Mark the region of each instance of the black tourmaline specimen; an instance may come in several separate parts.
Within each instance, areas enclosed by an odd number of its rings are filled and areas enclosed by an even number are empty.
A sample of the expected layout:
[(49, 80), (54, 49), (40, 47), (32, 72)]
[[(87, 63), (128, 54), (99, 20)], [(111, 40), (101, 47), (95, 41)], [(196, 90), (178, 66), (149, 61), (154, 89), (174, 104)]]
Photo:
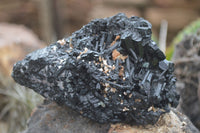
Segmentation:
[(112, 17), (103, 19), (95, 19), (81, 29), (75, 32), (69, 37), (58, 41), (43, 49), (34, 52), (27, 55), (25, 59), (15, 64), (13, 71), (12, 76), (16, 82), (32, 89), (43, 96), (57, 102), (58, 104), (67, 106), (78, 112), (82, 115), (100, 123), (115, 123), (120, 122), (132, 124), (154, 124), (158, 119), (161, 114), (169, 111), (169, 106), (177, 107), (179, 97), (175, 90), (175, 78), (173, 74), (174, 68), (173, 63), (165, 60), (165, 56), (151, 39), (151, 24), (142, 18), (136, 17), (127, 18), (124, 14), (118, 14)]

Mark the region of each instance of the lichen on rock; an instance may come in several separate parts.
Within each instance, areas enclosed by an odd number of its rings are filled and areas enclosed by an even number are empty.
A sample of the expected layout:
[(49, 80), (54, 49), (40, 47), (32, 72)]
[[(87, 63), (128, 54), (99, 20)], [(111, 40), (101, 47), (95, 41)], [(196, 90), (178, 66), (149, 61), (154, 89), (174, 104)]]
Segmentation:
[(92, 21), (79, 30), (75, 32), (69, 37), (58, 41), (43, 49), (34, 52), (27, 55), (25, 59), (15, 64), (12, 75), (15, 81), (22, 85), (27, 86), (43, 96), (52, 100), (61, 105), (65, 105), (80, 113), (82, 115), (100, 123), (116, 123), (120, 122), (132, 124), (154, 124), (162, 113), (169, 112), (169, 106), (177, 107), (179, 97), (175, 90), (175, 78), (173, 74), (174, 68), (173, 63), (166, 60), (163, 53), (151, 39), (151, 24), (142, 18), (136, 17), (127, 18), (124, 14), (117, 14), (115, 16), (103, 19), (96, 19)]

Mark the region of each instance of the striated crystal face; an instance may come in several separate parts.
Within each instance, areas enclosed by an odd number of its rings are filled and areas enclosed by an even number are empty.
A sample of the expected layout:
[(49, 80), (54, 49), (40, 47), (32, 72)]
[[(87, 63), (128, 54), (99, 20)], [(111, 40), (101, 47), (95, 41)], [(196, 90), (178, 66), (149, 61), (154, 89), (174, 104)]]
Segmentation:
[(27, 55), (25, 59), (15, 64), (13, 70), (12, 76), (16, 82), (32, 89), (43, 96), (57, 102), (58, 104), (67, 106), (78, 112), (82, 115), (100, 123), (115, 123), (120, 122), (132, 124), (154, 124), (158, 119), (161, 114), (169, 111), (169, 106), (177, 107), (179, 97), (175, 90), (175, 78), (173, 74), (174, 68), (173, 63), (165, 60), (165, 56), (157, 46), (151, 39), (151, 24), (142, 18), (136, 17), (127, 18), (124, 14), (118, 14), (112, 17), (103, 19), (96, 19), (92, 21), (79, 30), (75, 32), (69, 37), (58, 41), (43, 49), (34, 52)]

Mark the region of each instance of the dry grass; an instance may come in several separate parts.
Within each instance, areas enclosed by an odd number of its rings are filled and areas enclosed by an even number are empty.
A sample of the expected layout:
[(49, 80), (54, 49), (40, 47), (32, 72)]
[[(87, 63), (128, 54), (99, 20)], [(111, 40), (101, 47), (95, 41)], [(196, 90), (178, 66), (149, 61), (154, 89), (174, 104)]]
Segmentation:
[(17, 84), (10, 78), (5, 78), (4, 76), (0, 75), (0, 133), (16, 133), (23, 130), (26, 126), (27, 119), (29, 118), (32, 110), (34, 108), (42, 101), (42, 97), (37, 94), (31, 90), (21, 86)]

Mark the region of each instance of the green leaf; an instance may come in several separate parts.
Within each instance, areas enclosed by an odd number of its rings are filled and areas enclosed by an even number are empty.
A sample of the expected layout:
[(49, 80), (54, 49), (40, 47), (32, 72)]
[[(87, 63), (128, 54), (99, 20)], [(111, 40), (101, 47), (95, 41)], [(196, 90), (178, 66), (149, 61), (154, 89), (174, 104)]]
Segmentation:
[(190, 35), (195, 33), (199, 30), (197, 29), (200, 29), (200, 18), (194, 21), (188, 25), (182, 30), (181, 30), (173, 40), (170, 46), (167, 48), (166, 53), (166, 58), (169, 60), (171, 60), (172, 57), (174, 52), (175, 46), (175, 45), (179, 43), (183, 40), (186, 35)]

